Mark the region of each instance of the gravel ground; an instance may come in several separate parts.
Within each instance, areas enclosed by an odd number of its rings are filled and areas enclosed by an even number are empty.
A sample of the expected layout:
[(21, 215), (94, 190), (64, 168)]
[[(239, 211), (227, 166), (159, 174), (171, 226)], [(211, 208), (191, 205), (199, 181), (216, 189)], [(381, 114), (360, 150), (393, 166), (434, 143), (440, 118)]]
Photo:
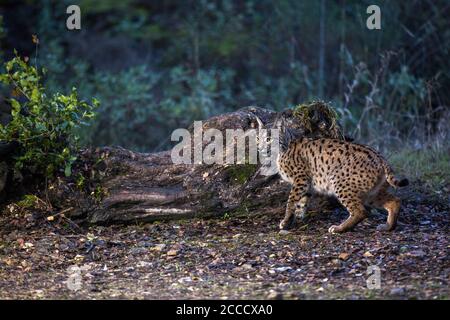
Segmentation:
[[(389, 233), (377, 232), (375, 227), (384, 221), (386, 215), (375, 211), (353, 231), (340, 235), (327, 234), (328, 227), (341, 221), (346, 215), (342, 210), (314, 215), (306, 225), (299, 225), (288, 234), (279, 235), (277, 227), (284, 210), (251, 213), (244, 216), (201, 220), (197, 219), (137, 225), (81, 228), (62, 217), (49, 221), (45, 215), (37, 212), (3, 213), (0, 220), (0, 299), (323, 299), (448, 299), (450, 290), (448, 284), (450, 271), (448, 231), (450, 206), (448, 196), (408, 190), (400, 194), (404, 200), (399, 225), (396, 231)], [(380, 288), (367, 288), (367, 279), (375, 273), (367, 273), (370, 266), (378, 266), (380, 273)]]

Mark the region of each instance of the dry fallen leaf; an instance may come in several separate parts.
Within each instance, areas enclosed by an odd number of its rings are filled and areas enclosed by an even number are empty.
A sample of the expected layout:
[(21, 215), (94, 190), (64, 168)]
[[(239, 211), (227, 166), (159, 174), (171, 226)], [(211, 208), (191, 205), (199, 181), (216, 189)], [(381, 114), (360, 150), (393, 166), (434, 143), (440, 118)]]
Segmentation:
[(149, 250), (155, 251), (158, 251), (159, 252), (163, 250), (166, 246), (165, 244), (158, 244), (156, 245)]
[(24, 243), (23, 247), (26, 248), (32, 248), (34, 246), (33, 243), (29, 242), (25, 242), (27, 243)]
[(33, 34), (32, 37), (32, 42), (35, 44), (39, 44), (39, 37), (38, 39), (37, 35)]
[(4, 260), (4, 263), (8, 266), (9, 266), (13, 265), (14, 261), (10, 258), (6, 258), (8, 259)]
[(23, 247), (25, 242), (24, 239), (20, 238), (16, 240), (20, 247)]
[(84, 256), (77, 254), (74, 258), (73, 260), (76, 262), (82, 262), (84, 260)]
[(365, 257), (373, 257), (374, 255), (368, 251), (367, 251), (362, 255)]
[(178, 253), (178, 251), (176, 250), (169, 250), (167, 253), (168, 256), (176, 256)]
[(340, 253), (338, 257), (340, 259), (344, 261), (345, 261), (349, 258), (350, 254), (348, 253), (347, 253), (343, 252), (345, 253)]

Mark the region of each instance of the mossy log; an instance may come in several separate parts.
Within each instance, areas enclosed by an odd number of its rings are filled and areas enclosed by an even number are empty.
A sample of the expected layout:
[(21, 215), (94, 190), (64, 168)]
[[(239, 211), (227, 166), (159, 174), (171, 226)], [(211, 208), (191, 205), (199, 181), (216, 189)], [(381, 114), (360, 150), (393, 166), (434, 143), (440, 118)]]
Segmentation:
[[(221, 216), (228, 214), (271, 210), (280, 212), (284, 210), (290, 186), (281, 180), (278, 175), (268, 176), (261, 175), (259, 165), (242, 164), (238, 165), (173, 164), (170, 151), (155, 153), (139, 153), (121, 148), (106, 147), (84, 150), (81, 154), (77, 168), (72, 179), (61, 179), (51, 187), (49, 194), (51, 201), (62, 208), (72, 208), (67, 214), (76, 220), (92, 224), (108, 224), (144, 222), (167, 219), (179, 219), (183, 218)], [(286, 118), (289, 123), (298, 128), (302, 128), (305, 136), (316, 137), (337, 137), (336, 124), (327, 114), (313, 113), (307, 126), (290, 110), (280, 113), (256, 107), (247, 107), (234, 112), (219, 115), (203, 121), (203, 129), (215, 128), (224, 132), (226, 128), (247, 130), (256, 126), (256, 115), (260, 118), (265, 126), (270, 127), (276, 117), (280, 115)], [(329, 207), (329, 202), (317, 197), (312, 199), (311, 209), (319, 211)]]

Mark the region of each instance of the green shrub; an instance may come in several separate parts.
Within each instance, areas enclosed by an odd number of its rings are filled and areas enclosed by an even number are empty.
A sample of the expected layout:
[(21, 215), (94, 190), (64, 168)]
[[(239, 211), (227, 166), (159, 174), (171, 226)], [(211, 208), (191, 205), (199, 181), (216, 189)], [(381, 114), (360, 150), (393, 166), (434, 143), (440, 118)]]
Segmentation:
[(9, 143), (13, 142), (19, 144), (19, 151), (14, 155), (15, 168), (19, 170), (27, 170), (34, 173), (42, 173), (49, 177), (54, 175), (63, 169), (67, 176), (71, 175), (71, 167), (76, 158), (74, 151), (77, 145), (78, 137), (75, 133), (77, 129), (84, 125), (94, 117), (94, 109), (98, 104), (97, 100), (93, 99), (91, 104), (84, 101), (79, 100), (75, 87), (69, 95), (64, 95), (60, 93), (49, 95), (41, 80), (41, 75), (36, 68), (28, 64), (28, 59), (22, 59), (17, 54), (13, 59), (5, 63), (5, 72), (0, 75), (0, 82), (12, 89), (12, 96), (9, 100), (12, 120), (6, 125), (0, 125), (0, 141)]
[[(52, 69), (46, 79), (47, 87), (54, 92), (63, 91), (77, 84), (79, 96), (84, 98), (96, 95), (103, 104), (97, 111), (97, 116), (90, 127), (80, 132), (81, 143), (94, 146), (117, 145), (138, 151), (146, 151), (161, 150), (170, 146), (170, 134), (175, 128), (187, 127), (195, 120), (205, 119), (219, 113), (233, 110), (236, 106), (233, 98), (232, 89), (234, 73), (230, 70), (209, 69), (205, 70), (201, 69), (195, 74), (190, 70), (179, 65), (163, 72), (145, 65), (141, 65), (117, 72), (103, 71), (91, 72), (87, 64), (74, 59), (67, 68), (59, 69), (55, 61), (44, 64)], [(67, 74), (72, 74), (69, 80)]]

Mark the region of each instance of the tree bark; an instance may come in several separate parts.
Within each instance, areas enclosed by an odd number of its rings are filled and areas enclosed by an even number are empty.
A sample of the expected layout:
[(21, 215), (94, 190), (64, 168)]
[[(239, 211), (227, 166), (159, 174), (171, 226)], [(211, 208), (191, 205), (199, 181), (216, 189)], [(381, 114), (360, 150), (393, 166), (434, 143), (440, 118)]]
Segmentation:
[(319, 98), (324, 96), (325, 80), (325, 45), (326, 47), (325, 38), (325, 31), (326, 9), (325, 0), (320, 0), (320, 14), (319, 37), (319, 59), (318, 94)]
[[(73, 208), (68, 214), (73, 219), (91, 224), (109, 224), (145, 222), (166, 219), (179, 219), (183, 218), (221, 216), (225, 214), (234, 214), (254, 212), (261, 209), (283, 211), (290, 187), (276, 175), (268, 177), (260, 174), (260, 165), (238, 165), (172, 164), (170, 151), (155, 153), (139, 153), (121, 148), (104, 147), (95, 149), (87, 149), (82, 152), (73, 179), (59, 179), (57, 183), (49, 188), (49, 194), (51, 201), (61, 208)], [(279, 113), (255, 107), (250, 107), (211, 118), (203, 122), (203, 129), (215, 128), (224, 132), (226, 128), (247, 130), (256, 126), (256, 115), (260, 118), (265, 126), (270, 127), (277, 116), (284, 116), (295, 128), (302, 128), (302, 124), (298, 122), (291, 111)], [(335, 131), (330, 130), (326, 115), (314, 114), (308, 129), (304, 128), (304, 135), (314, 137), (336, 137)], [(322, 210), (330, 205), (322, 198), (314, 197), (311, 206), (313, 210)], [(88, 185), (80, 187), (80, 175), (87, 177)]]

